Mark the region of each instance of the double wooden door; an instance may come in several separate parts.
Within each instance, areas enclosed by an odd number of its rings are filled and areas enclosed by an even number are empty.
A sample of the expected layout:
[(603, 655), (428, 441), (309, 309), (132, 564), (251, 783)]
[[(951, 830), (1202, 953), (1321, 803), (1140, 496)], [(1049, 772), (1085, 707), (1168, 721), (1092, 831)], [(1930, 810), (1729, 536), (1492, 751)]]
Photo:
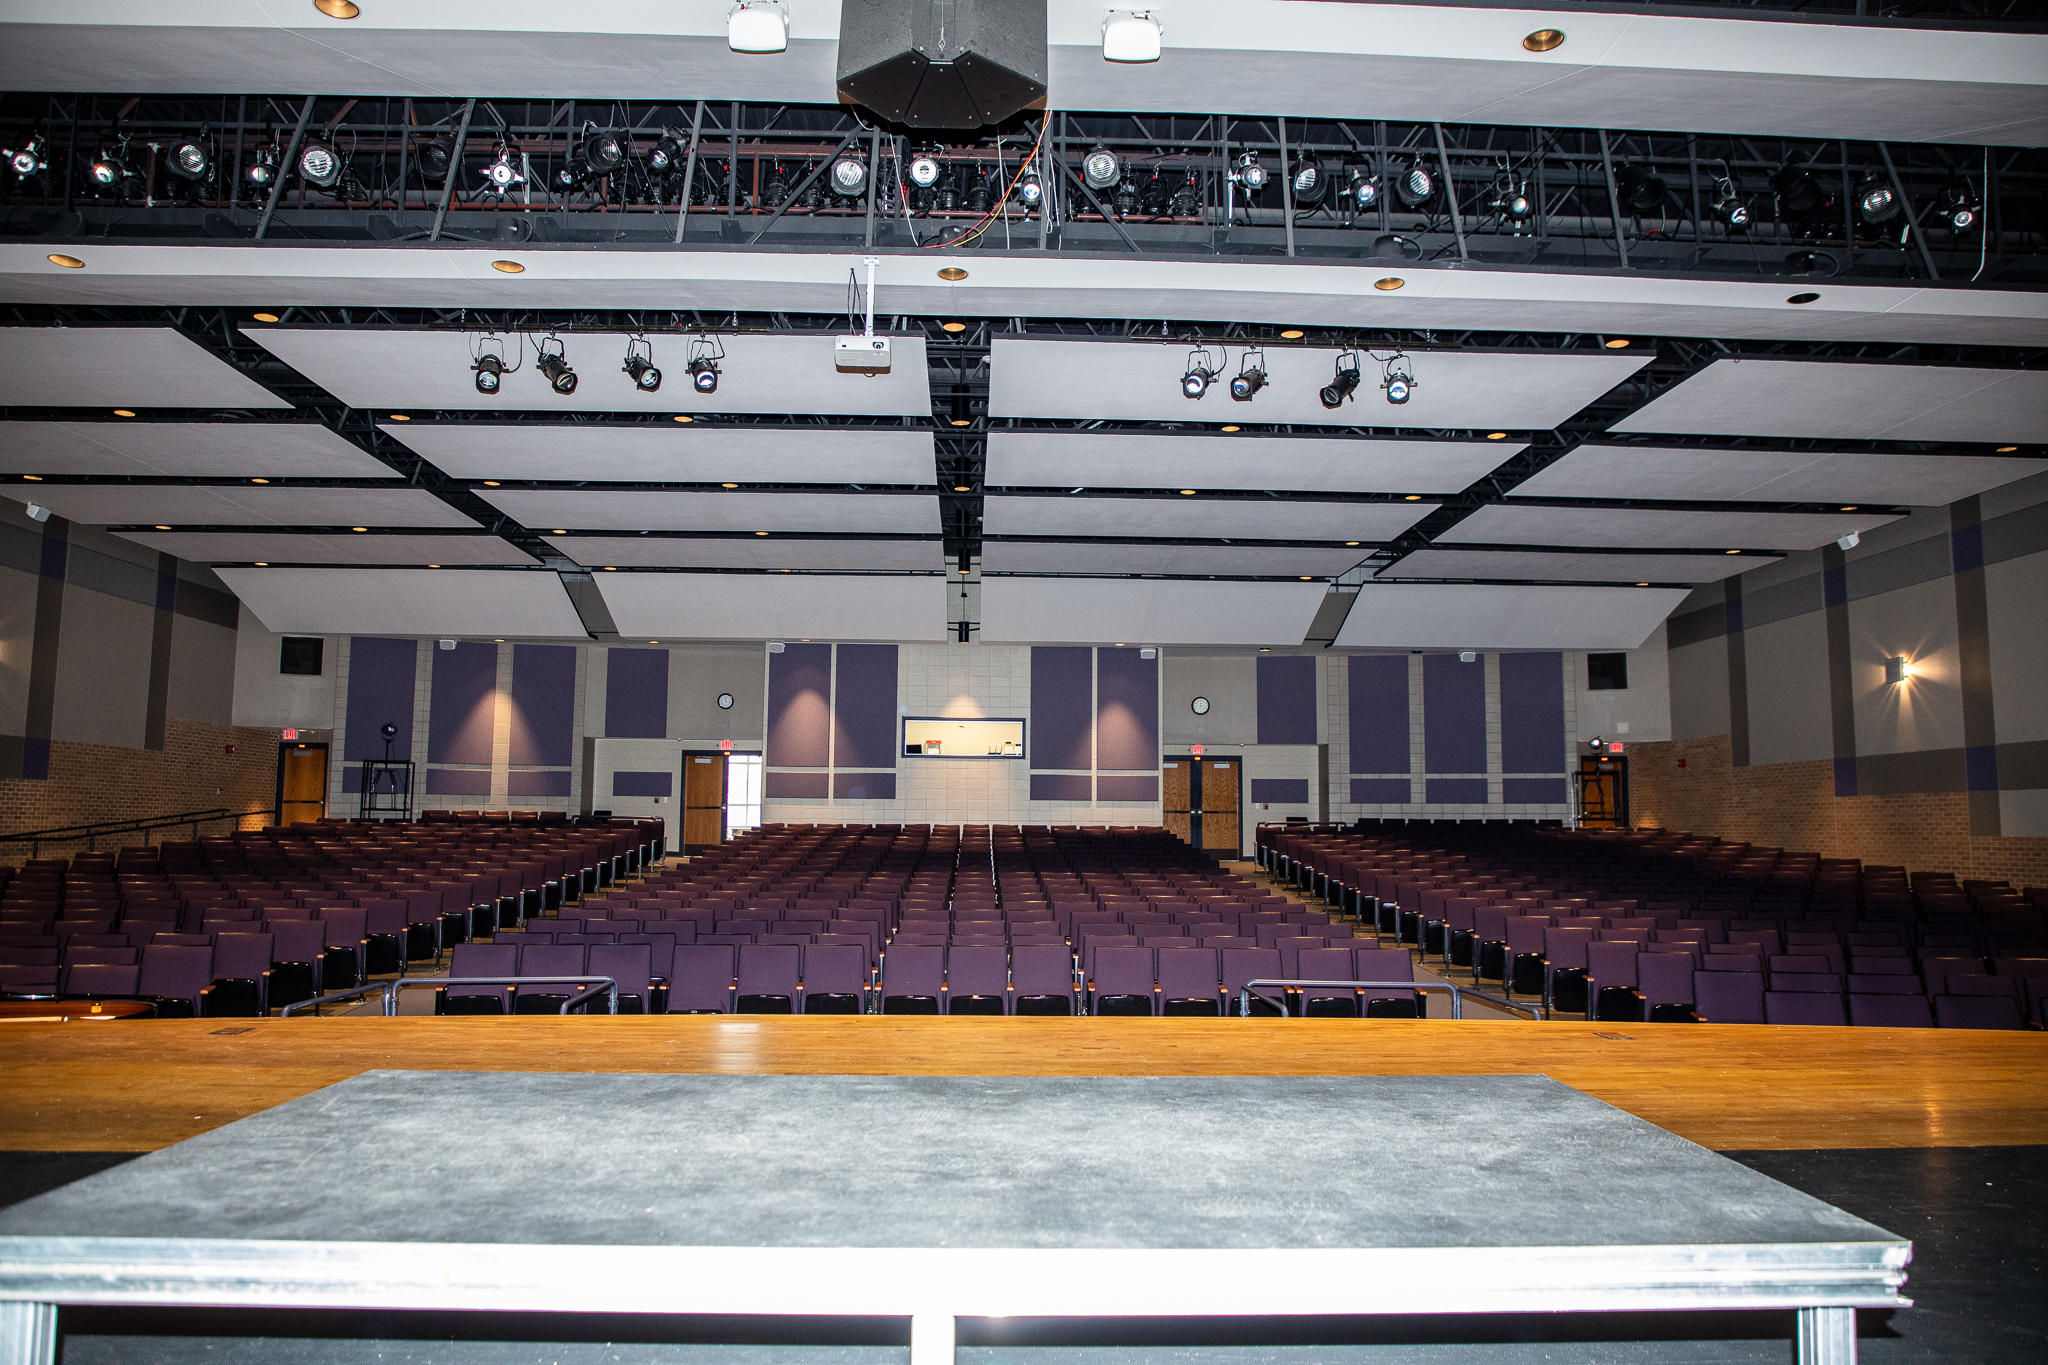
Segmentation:
[(1162, 800), (1164, 824), (1170, 831), (1194, 847), (1228, 858), (1241, 857), (1241, 761), (1237, 758), (1210, 758), (1190, 756), (1162, 762)]
[(1628, 828), (1630, 824), (1626, 756), (1581, 756), (1578, 777), (1580, 800), (1580, 825), (1592, 828)]
[(686, 850), (694, 852), (721, 844), (726, 835), (727, 759), (725, 754), (684, 753), (682, 757), (683, 781), (682, 844)]

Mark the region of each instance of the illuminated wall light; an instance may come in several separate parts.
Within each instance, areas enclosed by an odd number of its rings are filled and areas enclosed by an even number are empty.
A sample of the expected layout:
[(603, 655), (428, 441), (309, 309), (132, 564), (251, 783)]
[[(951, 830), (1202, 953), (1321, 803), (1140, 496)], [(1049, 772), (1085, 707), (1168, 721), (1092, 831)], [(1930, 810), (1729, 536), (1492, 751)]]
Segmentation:
[(1888, 684), (1902, 683), (1916, 675), (1916, 666), (1907, 656), (1891, 656), (1886, 659), (1885, 668), (1885, 679)]

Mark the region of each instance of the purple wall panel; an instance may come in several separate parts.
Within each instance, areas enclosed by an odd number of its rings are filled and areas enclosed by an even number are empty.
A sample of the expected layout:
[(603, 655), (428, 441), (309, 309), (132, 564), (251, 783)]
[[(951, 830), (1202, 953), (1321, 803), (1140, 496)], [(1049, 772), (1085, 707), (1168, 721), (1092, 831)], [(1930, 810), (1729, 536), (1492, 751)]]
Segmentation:
[(607, 650), (605, 736), (617, 738), (666, 738), (666, 724), (669, 680), (669, 652), (661, 649), (631, 649), (614, 647)]
[(1349, 771), (1368, 773), (1406, 773), (1411, 771), (1410, 729), (1411, 723), (1408, 657), (1400, 655), (1354, 655), (1348, 660), (1349, 740)]
[(674, 794), (674, 773), (666, 771), (614, 771), (611, 795), (615, 797), (668, 797)]
[(833, 704), (835, 734), (833, 761), (835, 768), (894, 768), (897, 751), (898, 646), (891, 645), (839, 644)]
[(460, 641), (453, 650), (433, 649), (432, 661), (427, 758), (429, 762), (488, 764), (493, 762), (494, 696), (497, 665), (497, 645)]
[(427, 773), (426, 794), (432, 796), (490, 796), (492, 771), (487, 768), (454, 769), (448, 768), (430, 768)]
[(1310, 798), (1308, 779), (1254, 778), (1250, 782), (1249, 800), (1255, 804), (1307, 804)]
[(1482, 773), (1486, 771), (1485, 670), (1483, 657), (1466, 664), (1455, 654), (1433, 654), (1425, 656), (1423, 686), (1425, 762), (1428, 773)]
[(566, 767), (571, 763), (574, 744), (574, 713), (576, 653), (575, 646), (518, 644), (514, 648), (512, 673), (509, 763), (523, 765)]
[(566, 770), (515, 770), (508, 773), (508, 798), (567, 797), (570, 793), (570, 773)]
[(763, 793), (765, 799), (826, 799), (829, 792), (829, 774), (825, 772), (786, 772), (766, 771), (763, 780)]
[(1031, 777), (1029, 799), (1035, 801), (1087, 802), (1091, 800), (1092, 779), (1086, 775), (1033, 773)]
[(1150, 775), (1101, 775), (1096, 778), (1097, 801), (1154, 802), (1159, 800), (1159, 777)]
[(1144, 660), (1137, 649), (1098, 648), (1097, 654), (1096, 768), (1101, 771), (1147, 770), (1156, 776), (1160, 763), (1157, 659)]
[(828, 765), (831, 645), (789, 643), (781, 654), (769, 654), (769, 696), (765, 754), (767, 764), (779, 767), (824, 767)]
[(1403, 778), (1351, 778), (1350, 783), (1350, 801), (1357, 804), (1406, 804), (1410, 802), (1410, 782)]
[(1564, 804), (1567, 800), (1567, 779), (1561, 776), (1534, 778), (1504, 778), (1504, 802), (1518, 804)]
[(345, 761), (383, 757), (386, 751), (380, 728), (389, 721), (398, 727), (390, 752), (395, 759), (411, 758), (418, 641), (357, 637), (351, 640), (349, 659), (350, 673), (346, 703), (346, 732)]
[(1502, 749), (1502, 769), (1507, 772), (1556, 773), (1565, 770), (1564, 688), (1561, 652), (1502, 654), (1499, 658)]
[[(833, 795), (836, 800), (895, 800), (897, 775), (893, 772), (851, 772), (835, 771), (833, 775)], [(846, 646), (841, 646), (843, 667), (843, 652)]]
[(1261, 744), (1311, 744), (1317, 741), (1316, 690), (1316, 659), (1311, 656), (1266, 656), (1257, 658), (1257, 742)]
[[(1095, 765), (1091, 740), (1092, 670), (1091, 650), (1084, 647), (1032, 647), (1031, 654), (1029, 762), (1038, 769), (1090, 769)], [(1077, 799), (1069, 797), (1038, 797), (1032, 799)]]
[(1426, 800), (1431, 803), (1442, 804), (1484, 804), (1487, 800), (1487, 782), (1485, 778), (1433, 778), (1426, 781)]

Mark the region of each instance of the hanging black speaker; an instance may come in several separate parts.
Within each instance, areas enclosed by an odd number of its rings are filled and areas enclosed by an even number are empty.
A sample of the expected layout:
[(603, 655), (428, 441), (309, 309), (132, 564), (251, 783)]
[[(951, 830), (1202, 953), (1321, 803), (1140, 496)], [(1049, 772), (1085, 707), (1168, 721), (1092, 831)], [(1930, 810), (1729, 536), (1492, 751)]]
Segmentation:
[(837, 91), (889, 120), (916, 128), (968, 130), (1000, 122), (1045, 97), (1048, 61), (1045, 0), (847, 0), (842, 4), (837, 76)]

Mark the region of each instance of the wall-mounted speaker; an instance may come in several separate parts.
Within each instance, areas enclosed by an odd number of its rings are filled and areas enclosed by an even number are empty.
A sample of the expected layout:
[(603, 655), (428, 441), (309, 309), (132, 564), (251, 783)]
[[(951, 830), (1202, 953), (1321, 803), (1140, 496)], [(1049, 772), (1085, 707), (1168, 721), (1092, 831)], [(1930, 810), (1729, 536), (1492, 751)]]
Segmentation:
[(1000, 122), (1045, 98), (1048, 66), (1046, 0), (846, 0), (842, 6), (837, 75), (837, 91), (889, 120), (916, 128), (969, 130)]

